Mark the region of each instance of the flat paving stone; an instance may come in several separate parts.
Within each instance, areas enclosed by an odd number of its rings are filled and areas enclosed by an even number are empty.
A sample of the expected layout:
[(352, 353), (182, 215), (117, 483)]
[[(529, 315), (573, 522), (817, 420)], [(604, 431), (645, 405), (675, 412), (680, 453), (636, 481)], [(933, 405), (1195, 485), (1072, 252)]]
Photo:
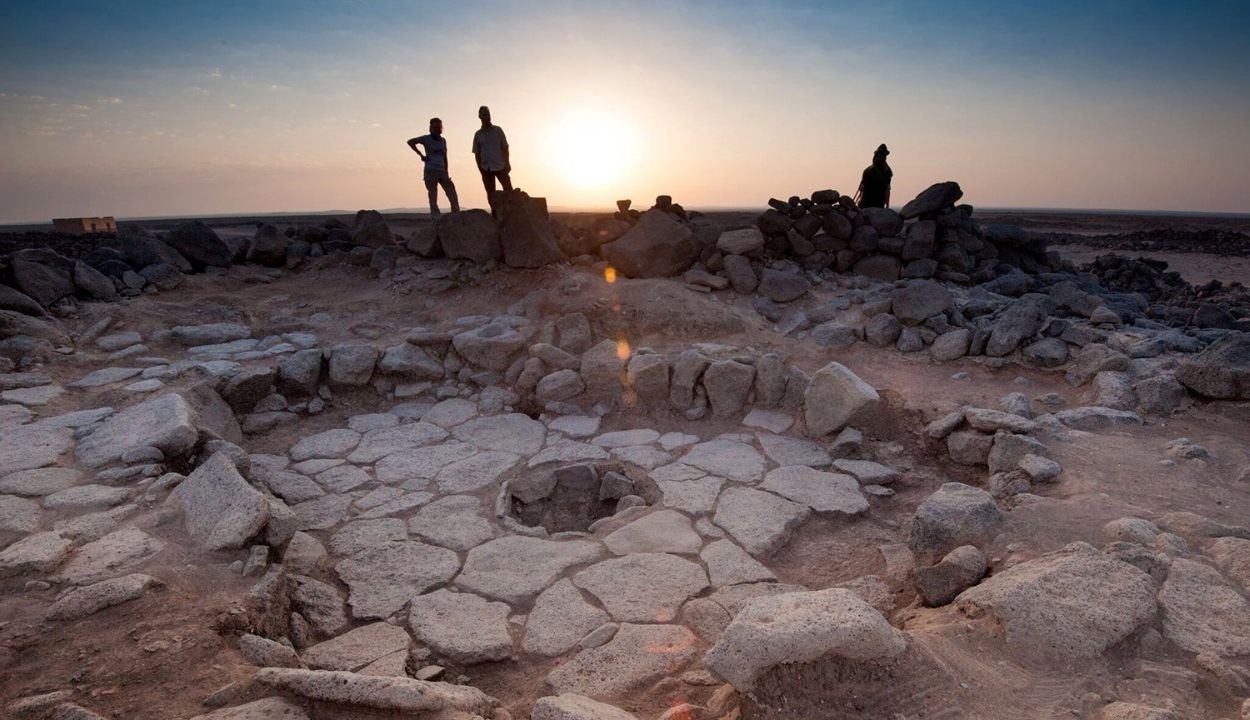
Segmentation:
[(598, 446), (571, 440), (563, 440), (554, 443), (536, 454), (528, 461), (527, 466), (532, 469), (541, 465), (554, 462), (565, 463), (605, 460), (609, 457), (608, 451)]
[(562, 433), (570, 438), (578, 439), (590, 437), (597, 433), (601, 423), (601, 418), (595, 416), (565, 415), (553, 419), (548, 426), (550, 430)]
[(48, 509), (59, 509), (78, 510), (95, 508), (112, 507), (126, 502), (130, 497), (131, 491), (126, 488), (113, 487), (94, 484), (86, 484), (65, 489), (49, 495), (43, 501), (44, 507)]
[(372, 490), (355, 500), (354, 507), (359, 511), (366, 511), (375, 508), (400, 497), (405, 494), (403, 489), (391, 487), (382, 487)]
[(433, 588), (447, 583), (460, 568), (460, 561), (453, 551), (413, 541), (403, 541), (365, 549), (338, 563), (335, 569), (340, 578), (350, 589), (348, 601), (353, 616), (359, 619), (385, 619), (401, 609), (413, 598)]
[(489, 521), (483, 516), (485, 511), (479, 498), (467, 495), (452, 495), (432, 502), (420, 509), (408, 522), (408, 531), (433, 544), (458, 551), (467, 551), (496, 537), (498, 533)]
[(508, 659), (513, 648), (508, 626), (509, 606), (500, 602), (492, 602), (471, 593), (455, 592), (441, 589), (412, 599), (409, 607), (408, 624), (415, 638), (439, 654), (455, 662), (467, 665)]
[(643, 445), (612, 448), (611, 456), (621, 462), (631, 464), (649, 470), (671, 463), (673, 459), (670, 454), (654, 447)]
[(81, 547), (56, 575), (56, 581), (82, 585), (130, 573), (164, 549), (165, 543), (132, 526), (119, 529)]
[(469, 551), (462, 571), (455, 581), (456, 586), (490, 598), (513, 604), (523, 603), (534, 597), (551, 585), (570, 568), (595, 561), (602, 556), (599, 544), (579, 540), (560, 541), (518, 536), (510, 536), (490, 541)]
[(443, 440), (448, 437), (447, 431), (435, 425), (425, 422), (416, 422), (411, 424), (369, 431), (361, 439), (359, 445), (347, 458), (350, 462), (361, 464), (374, 463), (393, 453), (426, 446)]
[(67, 428), (40, 426), (36, 424), (11, 428), (0, 434), (0, 478), (16, 472), (55, 464), (60, 456), (74, 446), (73, 431)]
[(342, 465), (319, 473), (315, 478), (317, 483), (331, 492), (341, 494), (347, 492), (373, 481), (367, 472), (354, 465)]
[(334, 556), (349, 556), (367, 548), (408, 540), (408, 533), (404, 520), (392, 518), (376, 519), (356, 520), (346, 524), (332, 535), (329, 540), (329, 550)]
[(660, 438), (660, 433), (654, 429), (642, 428), (604, 433), (594, 438), (591, 443), (595, 445), (607, 448), (614, 448), (638, 445), (647, 445), (655, 442)]
[(19, 471), (0, 478), (0, 493), (25, 497), (40, 497), (80, 485), (86, 477), (81, 471), (69, 468), (50, 467)]
[(833, 462), (834, 467), (839, 471), (855, 477), (862, 484), (872, 484), (888, 486), (898, 479), (899, 473), (895, 470), (884, 465), (871, 461), (839, 459)]
[(699, 442), (699, 436), (676, 432), (669, 432), (661, 436), (658, 441), (659, 444), (662, 449), (670, 452), (678, 448), (692, 445)]
[(828, 467), (832, 462), (832, 458), (827, 451), (815, 443), (804, 439), (759, 432), (758, 438), (768, 458), (779, 466), (802, 465), (817, 468)]
[(471, 457), (479, 452), (477, 448), (467, 443), (451, 441), (437, 445), (393, 453), (378, 461), (374, 466), (374, 472), (378, 481), (387, 485), (405, 483), (415, 479), (431, 480), (445, 467), (454, 463)]
[(433, 424), (448, 430), (475, 418), (478, 416), (477, 404), (461, 398), (451, 398), (438, 403), (428, 410), (422, 417), (422, 421)]
[(701, 478), (708, 475), (707, 471), (681, 462), (655, 468), (648, 473), (651, 478), (656, 481), (669, 481), (676, 482)]
[(574, 648), (584, 636), (611, 620), (609, 615), (603, 610), (586, 601), (581, 592), (569, 579), (564, 578), (540, 594), (527, 618), (522, 649), (525, 653), (547, 657), (559, 656)]
[(68, 387), (75, 388), (93, 388), (125, 381), (141, 374), (145, 368), (110, 367), (93, 371), (76, 381), (69, 383)]
[(404, 628), (384, 622), (375, 622), (349, 631), (341, 635), (309, 647), (300, 653), (300, 658), (309, 669), (320, 670), (356, 671), (381, 658), (397, 652), (407, 652), (412, 638)]
[(0, 578), (10, 577), (32, 573), (45, 573), (52, 572), (68, 558), (73, 548), (73, 542), (52, 531), (30, 535), (17, 541), (0, 551)]
[(34, 415), (30, 410), (23, 406), (14, 404), (15, 405), (0, 405), (0, 429), (7, 429), (16, 427), (27, 423), (32, 420)]
[(746, 427), (757, 428), (776, 434), (784, 432), (792, 426), (795, 420), (793, 416), (787, 413), (759, 408), (754, 408), (742, 419), (741, 424)]
[(700, 468), (709, 474), (744, 483), (756, 483), (763, 477), (765, 461), (762, 455), (753, 447), (744, 443), (722, 439), (717, 439), (695, 445), (680, 459), (681, 463)]
[(501, 451), (484, 451), (463, 460), (450, 464), (439, 471), (435, 479), (440, 491), (444, 493), (457, 493), (470, 492), (491, 486), (497, 481), (500, 476), (513, 468), (521, 461), (521, 457), (512, 453)]
[(0, 533), (12, 533), (26, 535), (32, 532), (38, 527), (41, 515), (39, 503), (12, 495), (0, 495)]
[(400, 422), (400, 418), (396, 415), (388, 413), (374, 413), (353, 416), (348, 419), (348, 428), (363, 433), (387, 428), (397, 426)]
[(473, 444), (481, 449), (507, 452), (527, 457), (534, 455), (542, 449), (546, 439), (546, 428), (539, 422), (521, 413), (514, 413), (475, 419), (454, 428), (453, 433), (457, 439)]
[(638, 553), (600, 562), (574, 575), (573, 583), (599, 599), (615, 621), (622, 622), (672, 622), (684, 602), (708, 587), (707, 575), (701, 566), (673, 555), (660, 553)]
[(711, 585), (717, 588), (736, 584), (773, 581), (777, 580), (774, 573), (731, 541), (723, 538), (709, 544), (700, 554), (707, 566)]
[(635, 553), (658, 553), (697, 554), (703, 543), (702, 539), (692, 526), (689, 517), (674, 510), (665, 509), (652, 512), (621, 527), (604, 538), (604, 545), (616, 555), (629, 555)]
[(710, 514), (726, 481), (722, 478), (711, 476), (706, 476), (692, 480), (674, 481), (657, 481), (657, 485), (663, 494), (663, 506), (697, 516)]
[(324, 530), (332, 528), (342, 522), (352, 501), (350, 496), (328, 495), (296, 504), (291, 507), (297, 517), (297, 530)]
[(0, 401), (17, 404), (29, 407), (36, 407), (48, 404), (64, 393), (64, 388), (54, 385), (13, 389), (0, 392)]
[(403, 495), (357, 515), (357, 519), (372, 519), (404, 514), (427, 503), (435, 497), (432, 493), (419, 491), (415, 492), (408, 492)]
[(113, 415), (116, 411), (111, 407), (99, 407), (39, 419), (38, 424), (43, 426), (77, 428), (89, 426), (101, 421)]
[(288, 454), (293, 463), (311, 459), (332, 458), (344, 458), (361, 442), (361, 433), (345, 428), (339, 428), (322, 432), (302, 439), (293, 446)]
[(805, 505), (789, 501), (771, 493), (744, 487), (731, 487), (722, 493), (713, 519), (715, 524), (727, 531), (743, 548), (756, 557), (765, 557), (774, 553), (787, 543), (794, 530), (805, 521), (812, 511)]
[(547, 683), (556, 694), (575, 693), (590, 696), (614, 696), (641, 691), (663, 678), (675, 676), (698, 655), (696, 636), (683, 626), (624, 623), (610, 641), (599, 647), (583, 651), (548, 674)]
[(269, 489), (271, 493), (282, 499), (289, 504), (295, 505), (326, 496), (325, 490), (310, 478), (298, 473), (280, 470), (257, 472), (254, 469), (253, 474), (259, 478), (259, 482)]
[(803, 504), (818, 512), (854, 515), (866, 512), (869, 506), (859, 487), (859, 483), (851, 476), (839, 473), (828, 473), (804, 466), (788, 466), (771, 470), (758, 488), (777, 494), (789, 500)]

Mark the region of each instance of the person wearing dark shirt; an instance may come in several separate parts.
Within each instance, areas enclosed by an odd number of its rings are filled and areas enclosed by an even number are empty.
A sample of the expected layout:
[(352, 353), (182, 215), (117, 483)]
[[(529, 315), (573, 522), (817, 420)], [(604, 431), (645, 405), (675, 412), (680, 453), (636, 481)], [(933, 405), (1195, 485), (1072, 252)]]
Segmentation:
[[(408, 140), (407, 145), (422, 158), (424, 165), (424, 182), (428, 192), (430, 212), (432, 219), (437, 220), (442, 216), (438, 205), (438, 187), (441, 185), (451, 205), (451, 211), (456, 213), (460, 210), (456, 189), (449, 175), (446, 140), (442, 137), (443, 125), (439, 118), (431, 118), (429, 126), (429, 134)], [(418, 148), (418, 144), (426, 149), (424, 155)]]
[(890, 194), (890, 186), (893, 173), (886, 161), (889, 151), (885, 144), (881, 144), (874, 153), (871, 166), (864, 170), (861, 181), (854, 199), (860, 208), (889, 208)]

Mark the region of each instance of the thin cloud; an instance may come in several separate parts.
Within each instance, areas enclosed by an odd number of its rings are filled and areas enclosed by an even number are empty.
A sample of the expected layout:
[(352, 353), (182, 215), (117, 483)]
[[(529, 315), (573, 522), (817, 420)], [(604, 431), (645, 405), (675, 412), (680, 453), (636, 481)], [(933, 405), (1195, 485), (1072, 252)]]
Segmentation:
[(97, 100), (97, 103), (102, 104), (120, 104), (124, 101), (117, 97), (109, 97), (107, 98), (101, 98)]

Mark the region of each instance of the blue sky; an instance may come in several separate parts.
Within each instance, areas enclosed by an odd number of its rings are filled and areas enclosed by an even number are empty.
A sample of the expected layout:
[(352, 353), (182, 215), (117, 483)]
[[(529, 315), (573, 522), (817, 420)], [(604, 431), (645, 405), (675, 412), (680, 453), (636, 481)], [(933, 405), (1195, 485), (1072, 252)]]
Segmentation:
[(425, 206), (419, 163), (403, 144), (434, 114), (446, 120), (453, 175), (468, 205), (485, 203), (468, 150), (478, 104), (489, 103), (512, 142), (517, 183), (556, 206), (609, 206), (615, 198), (670, 194), (689, 206), (760, 206), (770, 197), (833, 187), (849, 192), (878, 142), (891, 145), (896, 201), (940, 180), (958, 179), (977, 205), (1250, 212), (1250, 3), (1088, 2), (1011, 3), (981, 2), (547, 2), (320, 2), (53, 2), (6, 8), (0, 31), (0, 223), (99, 213), (128, 216)]

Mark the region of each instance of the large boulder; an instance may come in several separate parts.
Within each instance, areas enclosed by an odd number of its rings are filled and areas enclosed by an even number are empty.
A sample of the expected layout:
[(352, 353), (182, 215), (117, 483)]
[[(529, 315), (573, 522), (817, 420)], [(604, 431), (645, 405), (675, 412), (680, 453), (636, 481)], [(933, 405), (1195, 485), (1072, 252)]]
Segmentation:
[(893, 282), (901, 277), (902, 271), (902, 265), (898, 258), (890, 255), (879, 254), (868, 256), (856, 261), (852, 267), (852, 271), (857, 274), (881, 280)]
[(490, 213), (479, 208), (445, 215), (436, 223), (437, 235), (445, 255), (453, 259), (466, 259), (482, 265), (491, 260), (499, 260), (503, 258), (499, 229)]
[(165, 235), (164, 242), (187, 258), (196, 269), (211, 266), (224, 267), (229, 265), (233, 258), (233, 253), (229, 246), (219, 238), (215, 231), (202, 221), (197, 220), (180, 224), (170, 229)]
[(739, 255), (762, 249), (766, 240), (763, 234), (756, 226), (742, 229), (726, 231), (719, 236), (716, 244), (716, 248), (727, 255)]
[(898, 214), (905, 220), (915, 218), (927, 213), (933, 213), (943, 208), (952, 206), (964, 195), (957, 182), (950, 181), (934, 184), (923, 191), (915, 198), (906, 204)]
[(985, 349), (986, 354), (993, 357), (1002, 357), (1011, 353), (1024, 341), (1038, 333), (1045, 325), (1048, 315), (1055, 309), (1054, 301), (1046, 295), (1031, 293), (1023, 296), (1007, 308), (995, 322)]
[(247, 261), (270, 267), (284, 267), (286, 263), (286, 254), (291, 242), (281, 230), (272, 224), (266, 224), (259, 227), (249, 245), (246, 256)]
[(1184, 361), (1175, 373), (1176, 380), (1193, 391), (1209, 397), (1224, 399), (1250, 399), (1250, 333), (1232, 333), (1217, 341), (1195, 356)]
[(1158, 596), (1163, 612), (1164, 635), (1182, 649), (1194, 653), (1211, 652), (1221, 656), (1237, 656), (1250, 654), (1250, 603), (1228, 583), (1218, 571), (1207, 565), (1190, 560), (1178, 558), (1173, 561), (1166, 581)]
[(951, 307), (952, 301), (949, 291), (939, 283), (931, 280), (921, 280), (908, 283), (906, 287), (896, 288), (891, 294), (893, 313), (903, 325), (917, 325), (929, 318), (943, 313)]
[(43, 307), (31, 297), (17, 290), (6, 285), (0, 284), (0, 311), (8, 311), (36, 317), (41, 317), (46, 314)]
[(812, 437), (819, 438), (840, 430), (844, 427), (859, 413), (874, 406), (881, 399), (876, 391), (846, 367), (836, 362), (831, 362), (813, 375), (804, 394), (805, 418), (808, 434)]
[(188, 476), (169, 496), (182, 505), (188, 534), (206, 550), (242, 549), (265, 525), (271, 517), (270, 504), (266, 497), (243, 479), (226, 453), (219, 451)]
[(81, 260), (75, 260), (72, 275), (74, 285), (78, 290), (91, 298), (104, 301), (117, 300), (117, 290), (112, 281), (105, 275)]
[(659, 210), (649, 210), (643, 214), (633, 228), (616, 241), (601, 246), (601, 254), (624, 276), (634, 278), (653, 278), (674, 276), (686, 270), (698, 257), (698, 247), (694, 240), (692, 231), (670, 214)]
[(181, 395), (169, 393), (131, 407), (107, 419), (98, 429), (81, 441), (75, 453), (80, 462), (90, 468), (100, 467), (119, 460), (126, 451), (144, 447), (154, 447), (162, 451), (167, 459), (178, 458), (193, 449), (199, 435), (196, 413)]
[(1103, 553), (1084, 542), (1076, 542), (1057, 551), (1007, 569), (959, 595), (955, 603), (963, 613), (974, 616), (991, 613), (1005, 629), (1007, 646), (1025, 657), (1035, 656), (1058, 663), (1098, 657), (1152, 619), (1156, 612), (1155, 585), (1150, 576), (1133, 566)]
[(119, 233), (118, 240), (128, 262), (135, 268), (143, 268), (153, 264), (164, 263), (173, 266), (182, 272), (190, 272), (192, 268), (191, 263), (175, 249), (156, 238), (139, 235)]
[(74, 294), (75, 286), (69, 273), (62, 269), (26, 260), (12, 259), (11, 266), (14, 281), (18, 289), (44, 307), (49, 307), (62, 298)]
[(908, 541), (909, 548), (920, 558), (940, 558), (959, 546), (976, 544), (989, 538), (990, 534), (1001, 524), (1003, 517), (992, 496), (986, 491), (960, 483), (952, 482), (945, 484), (920, 504), (912, 518)]
[(752, 691), (758, 678), (769, 669), (781, 664), (810, 662), (828, 656), (866, 662), (887, 660), (901, 654), (907, 646), (903, 634), (892, 627), (880, 613), (850, 590), (834, 588), (815, 592), (798, 592), (759, 597), (749, 601), (728, 626), (704, 659), (707, 668), (742, 692)]
[(377, 210), (361, 210), (357, 213), (352, 230), (352, 240), (355, 244), (375, 248), (383, 247), (394, 243), (394, 236), (382, 215)]
[(553, 234), (544, 199), (532, 198), (521, 190), (514, 190), (501, 195), (498, 204), (499, 220), (499, 235), (505, 263), (511, 267), (535, 268), (561, 261), (565, 258)]
[(526, 347), (525, 339), (515, 330), (505, 324), (491, 323), (456, 335), (452, 339), (452, 343), (457, 353), (475, 365), (489, 369), (501, 371), (507, 369), (517, 354)]

